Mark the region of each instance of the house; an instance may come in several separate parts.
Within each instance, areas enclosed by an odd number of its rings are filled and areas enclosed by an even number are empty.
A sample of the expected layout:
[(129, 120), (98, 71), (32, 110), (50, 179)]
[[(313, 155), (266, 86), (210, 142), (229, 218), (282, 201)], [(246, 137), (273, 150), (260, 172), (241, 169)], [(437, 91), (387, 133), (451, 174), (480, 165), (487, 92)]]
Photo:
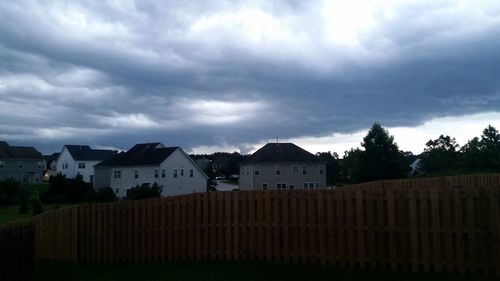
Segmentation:
[(43, 164), (43, 159), (42, 154), (32, 147), (14, 146), (9, 145), (8, 142), (0, 141), (0, 181), (11, 179), (19, 182), (24, 185), (28, 185), (40, 183), (42, 180), (42, 174), (44, 169)]
[(60, 173), (68, 178), (74, 178), (78, 174), (82, 175), (84, 181), (91, 183), (94, 181), (94, 165), (115, 155), (118, 151), (110, 150), (91, 149), (88, 145), (65, 145), (62, 150), (57, 159), (56, 169), (57, 173)]
[(51, 176), (55, 176), (57, 173), (57, 159), (59, 155), (59, 153), (54, 153), (50, 155), (45, 155), (43, 156), (44, 160), (44, 166), (43, 179), (44, 181), (48, 181)]
[(251, 155), (248, 160), (240, 164), (240, 172), (239, 185), (241, 190), (258, 190), (281, 189), (314, 189), (326, 187), (326, 163), (322, 161), (316, 156), (292, 143), (268, 143)]
[(170, 196), (198, 192), (205, 192), (207, 188), (207, 183), (208, 177), (192, 159), (179, 147), (165, 147), (163, 144), (159, 143), (149, 143), (137, 144), (126, 152), (122, 152), (107, 160), (101, 162), (94, 166), (95, 172), (95, 181), (94, 186), (96, 189), (101, 188), (110, 187), (114, 190), (118, 197), (126, 197), (127, 190), (138, 185), (147, 184), (153, 185), (155, 182), (161, 187), (161, 196)]

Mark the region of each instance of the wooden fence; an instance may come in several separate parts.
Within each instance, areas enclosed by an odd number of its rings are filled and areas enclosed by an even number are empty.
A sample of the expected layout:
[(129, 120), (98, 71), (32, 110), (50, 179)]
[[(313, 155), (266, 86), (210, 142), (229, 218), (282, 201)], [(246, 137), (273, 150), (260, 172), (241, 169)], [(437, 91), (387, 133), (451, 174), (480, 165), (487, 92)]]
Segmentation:
[(7, 228), (0, 229), (0, 280), (9, 280), (13, 281), (18, 280), (25, 280), (31, 273), (34, 263), (34, 233), (32, 224), (28, 221), (13, 223)]
[(35, 259), (85, 263), (145, 262), (171, 260), (260, 260), (274, 262), (327, 265), (340, 267), (483, 274), (500, 274), (500, 174), (442, 178), (375, 182), (366, 184), (329, 190), (293, 191), (245, 191), (202, 193), (156, 199), (105, 204), (82, 205), (48, 212), (33, 219)]

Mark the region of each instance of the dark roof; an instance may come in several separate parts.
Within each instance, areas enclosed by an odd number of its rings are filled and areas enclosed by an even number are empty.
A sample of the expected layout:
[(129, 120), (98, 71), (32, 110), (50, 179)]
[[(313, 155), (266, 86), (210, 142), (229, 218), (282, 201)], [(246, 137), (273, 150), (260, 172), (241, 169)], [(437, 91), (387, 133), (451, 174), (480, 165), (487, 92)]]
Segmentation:
[(106, 150), (92, 149), (86, 145), (65, 145), (66, 149), (68, 150), (72, 157), (76, 161), (101, 161), (109, 158), (115, 155), (118, 151), (110, 150)]
[(12, 146), (11, 146), (7, 143), (3, 141), (0, 141), (0, 158), (23, 159), (37, 159), (42, 160), (43, 158), (42, 154), (35, 149), (34, 147)]
[(252, 163), (271, 162), (322, 162), (318, 157), (311, 153), (292, 143), (269, 143), (264, 146), (251, 155), (249, 159), (242, 164)]
[(54, 161), (56, 161), (59, 156), (60, 153), (54, 153), (50, 155), (43, 155), (43, 157), (48, 163)]
[(101, 162), (94, 166), (126, 166), (149, 165), (159, 165), (173, 153), (179, 147), (165, 147), (160, 143), (145, 143), (143, 144), (136, 144), (130, 149), (126, 152), (122, 152), (118, 154), (111, 158)]

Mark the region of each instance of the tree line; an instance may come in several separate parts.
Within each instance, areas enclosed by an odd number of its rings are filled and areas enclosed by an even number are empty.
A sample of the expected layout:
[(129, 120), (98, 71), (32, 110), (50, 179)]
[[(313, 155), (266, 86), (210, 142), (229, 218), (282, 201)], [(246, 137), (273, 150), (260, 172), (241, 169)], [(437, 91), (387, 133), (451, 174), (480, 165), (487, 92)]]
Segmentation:
[(387, 130), (378, 123), (375, 123), (364, 138), (360, 148), (351, 149), (345, 152), (341, 160), (336, 153), (324, 152), (316, 154), (327, 163), (327, 185), (331, 186), (387, 179), (433, 176), (441, 176), (461, 174), (500, 172), (500, 135), (497, 129), (491, 126), (484, 129), (480, 137), (475, 137), (461, 147), (457, 144), (456, 139), (450, 136), (441, 135), (436, 139), (427, 141), (423, 154), (418, 155), (400, 150), (397, 144)]

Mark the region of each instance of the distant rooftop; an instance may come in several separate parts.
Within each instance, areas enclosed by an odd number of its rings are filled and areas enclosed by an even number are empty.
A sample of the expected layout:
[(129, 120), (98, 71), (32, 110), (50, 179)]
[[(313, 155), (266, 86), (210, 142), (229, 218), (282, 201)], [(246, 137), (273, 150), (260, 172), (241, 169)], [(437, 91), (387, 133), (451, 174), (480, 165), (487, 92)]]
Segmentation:
[(179, 147), (164, 147), (161, 143), (157, 142), (158, 143), (150, 143), (136, 144), (130, 149), (126, 152), (122, 152), (109, 159), (103, 161), (95, 166), (126, 166), (149, 165), (159, 165), (173, 153)]
[(269, 143), (264, 146), (251, 155), (249, 160), (244, 162), (247, 163), (275, 162), (322, 162), (317, 156), (307, 151), (292, 143)]
[(108, 150), (92, 149), (86, 145), (65, 145), (66, 148), (72, 156), (74, 160), (79, 161), (101, 161), (109, 158), (117, 154), (117, 151), (112, 150)]
[(9, 145), (8, 143), (4, 141), (0, 141), (0, 158), (7, 159), (35, 159), (42, 160), (43, 158), (42, 154), (35, 149), (34, 147), (14, 146)]

